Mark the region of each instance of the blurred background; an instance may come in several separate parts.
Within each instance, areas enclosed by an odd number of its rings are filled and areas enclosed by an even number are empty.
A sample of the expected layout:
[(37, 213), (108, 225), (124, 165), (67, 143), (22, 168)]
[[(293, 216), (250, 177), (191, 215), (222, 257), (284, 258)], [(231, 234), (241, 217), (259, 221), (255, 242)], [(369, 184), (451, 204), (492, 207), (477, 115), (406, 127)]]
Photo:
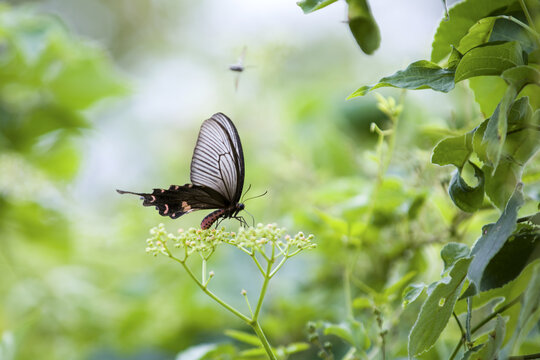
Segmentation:
[[(235, 122), (244, 146), (247, 184), (252, 184), (251, 194), (269, 193), (245, 205), (259, 223), (278, 223), (292, 233), (301, 230), (315, 235), (319, 248), (290, 261), (270, 285), (261, 322), (272, 344), (306, 341), (305, 324), (311, 320), (338, 321), (347, 314), (341, 281), (344, 259), (354, 253), (354, 277), (361, 283), (379, 291), (411, 271), (426, 283), (439, 277), (442, 266), (437, 254), (442, 243), (456, 238), (470, 244), (478, 234), (478, 225), (497, 217), (497, 212), (484, 212), (472, 219), (461, 219), (445, 191), (451, 170), (429, 164), (432, 147), (442, 137), (470, 129), (480, 115), (468, 90), (461, 83), (450, 96), (423, 91), (407, 93), (396, 137), (396, 147), (386, 176), (375, 196), (372, 191), (377, 177), (376, 136), (369, 131), (372, 121), (386, 129), (390, 122), (377, 107), (374, 96), (344, 101), (351, 92), (429, 55), (431, 39), (444, 13), (442, 2), (427, 0), (370, 2), (382, 36), (381, 48), (372, 56), (363, 55), (346, 26), (346, 6), (342, 0), (323, 10), (305, 16), (293, 0), (219, 1), (141, 0), (63, 0), (31, 1), (14, 0), (0, 3), (0, 334), (13, 359), (174, 359), (177, 354), (197, 344), (234, 341), (222, 334), (225, 329), (249, 330), (202, 294), (175, 263), (145, 254), (147, 231), (162, 221), (170, 231), (198, 225), (205, 213), (193, 213), (176, 220), (162, 217), (152, 208), (144, 208), (138, 198), (118, 195), (115, 188), (143, 192), (189, 182), (189, 165), (201, 122), (216, 112), (224, 112)], [(217, 274), (213, 290), (241, 309), (244, 305), (240, 290), (257, 293), (260, 283), (254, 266), (235, 251), (221, 250), (210, 265)], [(406, 337), (418, 308), (402, 313), (402, 326), (394, 325), (392, 358), (406, 356)], [(243, 74), (228, 71), (245, 49)], [(292, 355), (293, 359), (315, 359), (316, 350)], [(403, 95), (397, 89), (384, 89), (380, 93), (398, 99)], [(365, 224), (361, 216), (374, 205), (373, 217)], [(236, 231), (237, 222), (225, 221), (223, 226)], [(373, 320), (373, 313), (365, 312), (366, 324)], [(362, 285), (352, 291), (361, 295)]]

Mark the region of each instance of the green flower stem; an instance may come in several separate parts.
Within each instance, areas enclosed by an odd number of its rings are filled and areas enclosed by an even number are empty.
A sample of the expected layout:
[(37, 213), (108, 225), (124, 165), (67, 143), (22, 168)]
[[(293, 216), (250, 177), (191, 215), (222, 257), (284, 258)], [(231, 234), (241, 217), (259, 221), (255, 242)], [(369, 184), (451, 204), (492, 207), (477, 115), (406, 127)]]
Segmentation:
[(223, 307), (228, 310), (239, 318), (245, 322), (249, 324), (251, 320), (240, 312), (228, 304), (208, 289), (207, 286), (203, 285), (197, 278), (186, 263), (172, 255), (169, 250), (165, 247), (167, 249), (168, 255), (170, 258), (180, 263), (189, 275), (201, 289), (204, 292)]
[(207, 286), (206, 275), (206, 259), (203, 258), (202, 263), (201, 269), (202, 271), (201, 278), (201, 282), (205, 287)]
[(260, 263), (256, 257), (255, 253), (254, 252), (250, 254), (257, 267), (262, 275), (265, 276), (265, 272)]
[[(511, 21), (519, 25), (532, 34), (536, 42), (540, 47), (540, 36), (534, 29), (534, 28), (526, 24), (512, 16), (502, 15), (501, 16), (501, 17)], [(523, 3), (523, 8), (525, 13), (528, 17), (528, 21), (533, 21), (531, 20), (533, 19), (529, 20), (530, 16)], [(521, 3), (524, 0), (520, 0)]]
[(472, 309), (473, 311), (472, 304), (472, 297), (469, 297), (465, 300), (467, 301), (467, 305), (466, 326), (466, 336), (465, 340), (469, 343), (471, 342), (471, 327)]
[(526, 17), (528, 23), (531, 28), (535, 25), (533, 20), (529, 12), (524, 0), (519, 0), (520, 5)]
[(257, 322), (260, 311), (262, 307), (263, 300), (265, 296), (267, 290), (268, 284), (271, 278), (269, 275), (271, 274), (272, 267), (275, 259), (274, 258), (274, 251), (275, 249), (273, 245), (272, 247), (272, 255), (271, 259), (268, 260), (266, 272), (264, 274), (264, 279), (262, 287), (260, 292), (259, 297), (255, 311), (255, 312), (252, 319), (253, 322)]
[(270, 360), (277, 360), (277, 358), (274, 353), (258, 321), (255, 320), (249, 323), (257, 335), (266, 351)]

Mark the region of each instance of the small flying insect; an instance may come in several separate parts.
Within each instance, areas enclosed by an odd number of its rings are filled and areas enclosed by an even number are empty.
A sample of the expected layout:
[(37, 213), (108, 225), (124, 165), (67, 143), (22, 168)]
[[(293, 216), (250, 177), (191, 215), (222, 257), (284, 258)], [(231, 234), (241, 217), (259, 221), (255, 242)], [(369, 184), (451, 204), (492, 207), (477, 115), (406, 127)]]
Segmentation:
[(229, 65), (229, 70), (237, 73), (237, 75), (235, 79), (235, 91), (237, 91), (240, 77), (240, 74), (245, 70), (244, 61), (246, 54), (247, 48), (245, 45), (240, 56), (238, 59), (236, 64), (233, 64)]

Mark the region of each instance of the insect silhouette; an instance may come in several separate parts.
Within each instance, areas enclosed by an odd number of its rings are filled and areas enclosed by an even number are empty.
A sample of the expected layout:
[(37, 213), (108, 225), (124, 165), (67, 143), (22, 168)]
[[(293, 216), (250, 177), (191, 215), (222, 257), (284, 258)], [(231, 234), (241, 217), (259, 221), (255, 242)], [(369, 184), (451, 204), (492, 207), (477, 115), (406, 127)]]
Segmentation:
[(167, 189), (153, 189), (153, 193), (140, 193), (128, 191), (116, 190), (121, 194), (131, 194), (143, 197), (143, 206), (155, 206), (160, 215), (175, 219), (187, 213), (198, 210), (217, 209), (205, 217), (201, 223), (201, 229), (208, 229), (216, 222), (228, 218), (238, 219), (242, 225), (247, 225), (245, 219), (238, 214), (244, 209), (244, 204), (240, 202), (243, 190), (245, 171), (243, 150), (237, 130), (231, 120), (225, 114), (217, 113), (202, 123), (194, 151), (190, 169), (190, 177), (191, 183), (180, 186), (172, 185)]
[(229, 70), (237, 73), (237, 75), (235, 79), (235, 91), (239, 90), (238, 89), (239, 82), (240, 78), (240, 74), (245, 70), (244, 61), (246, 55), (247, 49), (248, 48), (244, 46), (244, 47), (240, 56), (238, 59), (236, 64), (233, 64), (229, 65)]

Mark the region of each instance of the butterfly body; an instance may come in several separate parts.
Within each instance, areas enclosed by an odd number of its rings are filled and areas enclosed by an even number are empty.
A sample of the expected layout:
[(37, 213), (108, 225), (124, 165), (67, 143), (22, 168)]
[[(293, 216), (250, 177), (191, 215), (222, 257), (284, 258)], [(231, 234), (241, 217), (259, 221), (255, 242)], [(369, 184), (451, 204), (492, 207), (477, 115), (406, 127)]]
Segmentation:
[(201, 225), (201, 229), (209, 229), (218, 219), (223, 218), (237, 218), (240, 211), (244, 209), (244, 204), (240, 203), (232, 206), (226, 209), (219, 209), (209, 214), (202, 220)]
[(244, 209), (244, 204), (240, 203), (244, 180), (244, 160), (242, 147), (238, 133), (232, 121), (222, 113), (218, 113), (203, 122), (197, 141), (192, 159), (190, 170), (191, 183), (183, 185), (172, 185), (167, 189), (153, 189), (152, 193), (145, 193), (117, 190), (120, 194), (131, 194), (143, 197), (143, 206), (154, 206), (162, 216), (168, 216), (174, 219), (193, 211), (207, 209), (218, 209), (205, 217), (201, 224), (201, 229), (209, 229), (219, 218), (235, 218), (245, 224), (244, 219), (237, 214)]

